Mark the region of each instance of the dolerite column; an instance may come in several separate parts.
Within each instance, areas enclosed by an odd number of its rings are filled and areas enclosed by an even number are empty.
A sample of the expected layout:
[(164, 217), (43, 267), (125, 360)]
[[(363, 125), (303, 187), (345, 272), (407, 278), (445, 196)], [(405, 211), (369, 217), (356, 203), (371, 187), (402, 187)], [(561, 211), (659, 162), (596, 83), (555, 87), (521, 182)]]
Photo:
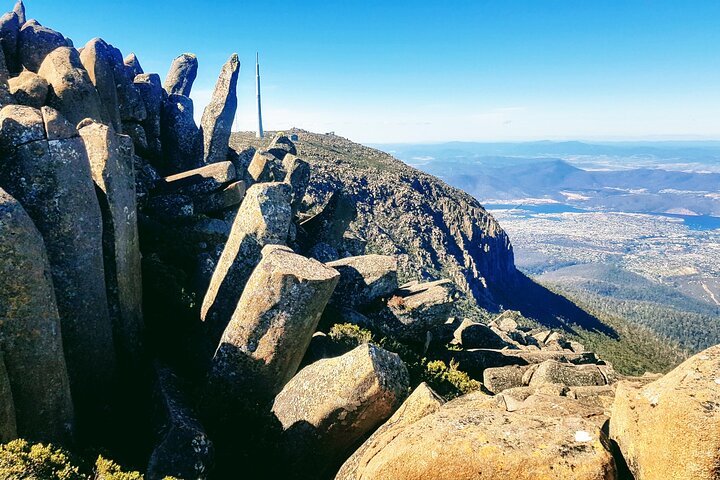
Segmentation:
[(262, 250), (262, 259), (250, 277), (230, 322), (225, 330), (213, 359), (205, 394), (205, 411), (209, 416), (232, 414), (234, 402), (241, 398), (261, 404), (270, 401), (295, 374), (306, 351), (324, 309), (339, 279), (338, 272), (315, 260), (306, 258), (296, 254), (288, 247), (269, 245)]
[(253, 270), (260, 260), (262, 248), (266, 245), (275, 244), (282, 245), (286, 242), (292, 216), (291, 207), (291, 187), (286, 183), (263, 183), (254, 185), (248, 189), (234, 221), (230, 235), (214, 272), (201, 309), (201, 318), (207, 325), (208, 357), (216, 349), (221, 335), (235, 311), (244, 287)]
[(103, 237), (105, 277), (114, 337), (118, 358), (125, 367), (131, 369), (139, 364), (142, 347), (143, 332), (141, 259), (139, 245), (132, 141), (128, 136), (116, 134), (110, 126), (88, 121), (80, 124), (79, 132), (89, 159), (91, 171), (103, 217)]
[(64, 443), (70, 440), (74, 421), (72, 402), (62, 343), (60, 324), (50, 270), (43, 240), (32, 221), (20, 204), (0, 188), (0, 348), (4, 354), (5, 363), (16, 407), (17, 431), (22, 438)]
[(21, 203), (43, 237), (48, 255), (61, 323), (64, 348), (78, 420), (92, 418), (109, 398), (109, 387), (114, 377), (115, 357), (105, 284), (102, 245), (102, 219), (84, 146), (76, 131), (58, 115), (48, 115), (46, 134), (43, 116), (34, 108), (10, 105), (0, 110), (0, 146), (5, 153), (0, 169), (0, 185)]
[(240, 64), (237, 54), (233, 54), (223, 67), (215, 87), (211, 101), (204, 110), (201, 122), (204, 149), (203, 158), (205, 164), (227, 161), (230, 136), (232, 125), (237, 108), (237, 95), (236, 90)]

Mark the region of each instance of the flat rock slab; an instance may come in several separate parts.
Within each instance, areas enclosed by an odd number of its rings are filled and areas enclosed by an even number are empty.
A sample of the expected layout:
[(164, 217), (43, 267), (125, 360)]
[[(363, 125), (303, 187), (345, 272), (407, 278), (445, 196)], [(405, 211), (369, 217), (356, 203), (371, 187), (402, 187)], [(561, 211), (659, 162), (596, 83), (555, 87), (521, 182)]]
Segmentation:
[(157, 189), (161, 191), (170, 191), (190, 195), (207, 193), (219, 190), (229, 183), (237, 179), (237, 172), (232, 162), (226, 161), (208, 165), (176, 174), (166, 177), (157, 185)]
[(380, 255), (366, 255), (362, 256), (350, 257), (327, 263), (329, 267), (336, 269), (340, 274), (340, 280), (333, 296), (333, 301), (339, 305), (348, 306), (364, 305), (383, 297), (388, 297), (398, 289), (397, 272), (397, 262), (396, 257)]

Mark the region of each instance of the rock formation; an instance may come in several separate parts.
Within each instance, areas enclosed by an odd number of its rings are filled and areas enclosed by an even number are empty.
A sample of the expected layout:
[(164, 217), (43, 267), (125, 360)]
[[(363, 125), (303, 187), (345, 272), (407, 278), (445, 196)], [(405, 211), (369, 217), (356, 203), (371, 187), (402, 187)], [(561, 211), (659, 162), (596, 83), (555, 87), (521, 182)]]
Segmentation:
[(105, 260), (105, 280), (117, 352), (128, 365), (137, 365), (141, 353), (143, 332), (142, 303), (142, 286), (133, 159), (133, 149), (129, 137), (117, 135), (109, 126), (98, 123), (84, 123), (79, 126), (79, 133), (87, 152), (103, 219), (103, 249)]
[(62, 336), (74, 398), (80, 415), (91, 404), (97, 407), (113, 376), (115, 358), (105, 285), (102, 244), (102, 218), (91, 177), (90, 166), (83, 142), (76, 133), (71, 137), (48, 140), (42, 113), (30, 107), (10, 105), (0, 110), (0, 145), (7, 154), (0, 169), (0, 185), (21, 203), (42, 235), (48, 255), (62, 327)]
[(96, 37), (78, 51), (64, 35), (26, 18), (20, 2), (0, 21), (0, 442), (20, 437), (61, 444), (77, 453), (100, 450), (146, 467), (145, 478), (300, 478), (377, 479), (430, 478), (602, 479), (717, 478), (719, 444), (717, 418), (718, 346), (700, 353), (667, 375), (624, 376), (579, 342), (583, 337), (570, 327), (563, 331), (499, 307), (506, 293), (519, 285), (509, 238), (474, 199), (385, 155), (333, 135), (275, 131), (271, 141), (229, 132), (235, 111), (239, 60), (234, 54), (226, 64), (198, 129), (190, 96), (198, 65), (196, 56), (184, 53), (174, 61), (164, 85), (156, 73), (145, 73), (138, 60)]
[(180, 95), (189, 97), (194, 82), (197, 76), (198, 66), (198, 61), (196, 56), (191, 53), (184, 53), (174, 59), (166, 78), (164, 88), (168, 95)]
[(228, 324), (235, 310), (244, 287), (253, 269), (261, 257), (261, 251), (264, 246), (273, 244), (282, 245), (286, 243), (291, 218), (290, 199), (290, 187), (283, 183), (266, 183), (252, 186), (247, 192), (244, 200), (236, 216), (229, 237), (213, 274), (209, 287), (202, 304), (201, 317), (208, 325), (213, 350), (223, 331)]
[(0, 320), (0, 349), (4, 354), (4, 364), (9, 385), (12, 390), (12, 398), (8, 404), (3, 396), (3, 404), (11, 407), (15, 404), (15, 415), (18, 435), (27, 438), (39, 438), (57, 442), (65, 442), (71, 439), (74, 415), (62, 343), (60, 323), (49, 265), (43, 240), (29, 216), (16, 200), (0, 188)]
[(325, 307), (339, 279), (339, 273), (315, 260), (305, 258), (292, 252), (289, 248), (276, 245), (266, 245), (262, 251), (262, 258), (247, 281), (234, 313), (223, 334), (213, 358), (205, 396), (206, 402), (216, 407), (219, 399), (234, 399), (240, 396), (267, 401), (273, 398), (293, 376), (296, 372)]
[(203, 137), (203, 161), (208, 164), (227, 160), (231, 129), (237, 107), (237, 94), (236, 90), (240, 64), (237, 54), (233, 54), (222, 69), (209, 104), (204, 110), (201, 122), (201, 130)]
[(275, 398), (272, 410), (283, 426), (286, 453), (292, 464), (307, 474), (318, 474), (335, 465), (349, 447), (390, 416), (406, 398), (409, 382), (406, 367), (397, 355), (366, 343), (339, 357), (319, 361), (301, 370)]

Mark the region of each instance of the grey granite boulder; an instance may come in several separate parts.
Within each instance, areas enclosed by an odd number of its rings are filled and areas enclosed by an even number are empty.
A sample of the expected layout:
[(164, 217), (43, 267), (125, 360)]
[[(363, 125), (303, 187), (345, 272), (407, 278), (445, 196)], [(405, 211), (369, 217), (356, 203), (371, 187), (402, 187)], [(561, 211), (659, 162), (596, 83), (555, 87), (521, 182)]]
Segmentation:
[(171, 94), (163, 104), (161, 112), (161, 139), (163, 158), (163, 166), (166, 174), (172, 174), (202, 166), (202, 136), (194, 120), (194, 109), (192, 100), (185, 96), (177, 94)]
[(117, 132), (122, 132), (122, 127), (117, 92), (117, 84), (115, 78), (115, 70), (113, 54), (110, 46), (102, 38), (93, 38), (86, 43), (80, 54), (80, 59), (98, 93), (104, 109), (103, 122), (112, 126)]
[(111, 127), (98, 123), (82, 122), (79, 126), (79, 133), (86, 149), (103, 219), (103, 240), (105, 263), (105, 277), (116, 348), (119, 357), (128, 367), (139, 365), (142, 348), (143, 333), (141, 260), (137, 220), (137, 212), (132, 143), (128, 137), (116, 134)]
[(191, 53), (185, 53), (175, 58), (172, 64), (165, 80), (164, 87), (168, 95), (176, 94), (189, 97), (191, 92), (192, 86), (196, 78), (198, 69), (198, 61), (196, 56)]
[(507, 347), (509, 344), (489, 327), (483, 324), (472, 321), (468, 319), (464, 319), (460, 326), (455, 330), (453, 343), (458, 344), (467, 349), (481, 348), (500, 349)]
[(14, 77), (9, 79), (9, 91), (13, 96), (18, 104), (29, 106), (39, 109), (45, 104), (48, 93), (48, 83), (43, 78), (32, 72), (27, 70)]
[(343, 236), (350, 224), (357, 217), (357, 211), (355, 203), (351, 196), (341, 191), (334, 191), (331, 195), (321, 212), (314, 216), (302, 222), (301, 226), (307, 237), (303, 241), (305, 248), (309, 250), (312, 246), (318, 243), (324, 243), (336, 248), (342, 244)]
[(125, 66), (129, 67), (131, 73), (133, 78), (139, 75), (144, 73), (139, 61), (135, 53), (130, 53), (122, 60)]
[(254, 185), (249, 188), (235, 218), (230, 235), (219, 260), (201, 307), (201, 317), (208, 325), (210, 348), (214, 349), (237, 306), (244, 288), (253, 270), (260, 260), (262, 248), (266, 245), (275, 244), (285, 244), (291, 219), (290, 196), (290, 186), (282, 183), (266, 183)]
[(284, 181), (292, 186), (292, 206), (295, 213), (299, 211), (303, 201), (304, 196), (309, 184), (311, 175), (311, 169), (309, 163), (297, 157), (293, 154), (289, 154), (284, 157), (282, 164), (285, 175)]
[(0, 320), (0, 349), (3, 353), (16, 409), (17, 431), (21, 437), (63, 443), (71, 440), (74, 417), (69, 382), (63, 350), (60, 323), (50, 269), (43, 239), (30, 218), (20, 204), (0, 188)]
[(19, 22), (17, 14), (13, 12), (9, 12), (0, 17), (0, 46), (2, 49), (7, 67), (11, 73), (18, 73), (22, 68), (18, 61), (17, 52), (18, 40), (21, 23)]
[(92, 82), (80, 59), (78, 52), (74, 48), (62, 47), (54, 50), (46, 56), (38, 71), (38, 75), (45, 79), (51, 88), (48, 97), (48, 105), (56, 109), (72, 124), (76, 125), (85, 118), (90, 118), (97, 121), (102, 121), (104, 109), (97, 91)]
[(148, 153), (152, 160), (160, 159), (162, 152), (161, 139), (161, 114), (166, 94), (162, 87), (160, 77), (156, 74), (138, 74), (134, 80), (134, 84), (143, 102), (146, 112), (146, 118), (141, 123), (145, 131), (146, 140), (148, 145)]
[(569, 387), (574, 386), (600, 386), (608, 384), (608, 374), (613, 375), (612, 367), (596, 365), (574, 365), (565, 363), (561, 363), (555, 360), (548, 360), (537, 365), (538, 366), (525, 374), (528, 376), (526, 383), (530, 386), (540, 385), (546, 383), (563, 384)]
[(340, 280), (333, 296), (333, 303), (349, 307), (368, 304), (379, 298), (388, 298), (398, 289), (397, 270), (397, 262), (396, 257), (380, 255), (363, 255), (365, 256), (349, 257), (326, 264), (340, 272)]
[(275, 398), (272, 410), (284, 429), (282, 445), (293, 471), (303, 472), (306, 476), (318, 478), (331, 469), (339, 467), (353, 445), (391, 416), (408, 396), (409, 384), (408, 371), (399, 356), (371, 344), (364, 344), (341, 356), (320, 360), (302, 369)]
[(18, 56), (20, 64), (32, 72), (37, 72), (47, 55), (54, 50), (60, 47), (66, 47), (67, 43), (64, 36), (58, 32), (43, 26), (34, 20), (30, 20), (21, 25), (18, 37)]
[(262, 259), (249, 278), (233, 315), (223, 334), (213, 358), (207, 386), (204, 394), (206, 407), (212, 404), (214, 412), (230, 407), (239, 396), (256, 400), (262, 403), (270, 401), (295, 374), (306, 351), (321, 315), (339, 278), (339, 274), (334, 270), (314, 260), (297, 255), (287, 247), (269, 244), (263, 248)]
[(232, 125), (237, 108), (237, 83), (240, 67), (240, 63), (237, 54), (233, 54), (223, 67), (214, 89), (210, 102), (204, 110), (201, 121), (201, 130), (203, 137), (203, 161), (207, 164), (224, 161), (228, 159), (229, 142)]

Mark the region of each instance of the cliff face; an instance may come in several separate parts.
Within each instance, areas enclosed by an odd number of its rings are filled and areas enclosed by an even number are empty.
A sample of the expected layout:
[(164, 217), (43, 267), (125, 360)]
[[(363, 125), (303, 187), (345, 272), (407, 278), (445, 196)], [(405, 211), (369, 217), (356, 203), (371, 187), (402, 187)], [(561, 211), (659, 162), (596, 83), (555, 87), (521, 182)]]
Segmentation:
[[(483, 305), (494, 304), (492, 292), (504, 288), (514, 280), (516, 275), (512, 248), (509, 238), (492, 216), (471, 196), (411, 167), (383, 152), (360, 145), (335, 135), (316, 134), (300, 130), (294, 130), (298, 155), (310, 163), (312, 168), (311, 182), (305, 198), (312, 204), (322, 204), (332, 191), (342, 189), (356, 201), (358, 216), (349, 228), (352, 233), (367, 243), (367, 252), (397, 256), (399, 273), (402, 280), (449, 278)], [(234, 134), (234, 146), (241, 149), (253, 141), (242, 134)]]

